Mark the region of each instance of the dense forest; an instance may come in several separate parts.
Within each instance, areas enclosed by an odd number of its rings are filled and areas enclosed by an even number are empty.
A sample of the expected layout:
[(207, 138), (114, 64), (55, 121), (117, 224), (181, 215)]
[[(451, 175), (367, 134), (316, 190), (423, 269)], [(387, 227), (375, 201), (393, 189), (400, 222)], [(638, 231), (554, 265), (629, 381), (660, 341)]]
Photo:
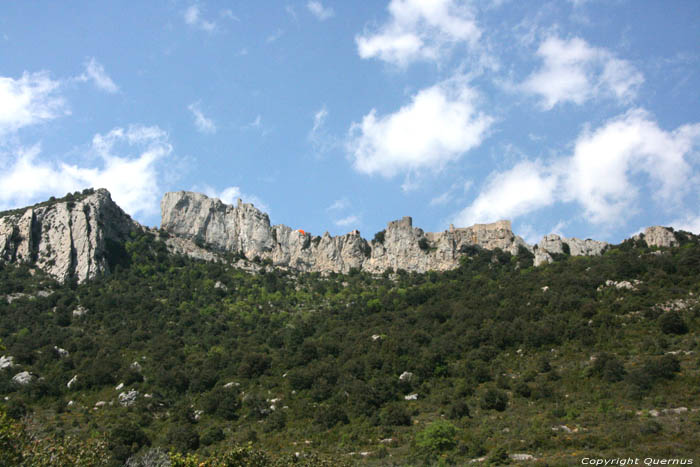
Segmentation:
[(534, 268), (532, 255), (523, 248), (517, 256), (476, 247), (466, 252), (457, 270), (416, 274), (398, 270), (374, 276), (360, 271), (344, 275), (297, 274), (261, 264), (259, 273), (250, 273), (225, 263), (204, 262), (169, 254), (164, 243), (151, 233), (136, 234), (112, 258), (114, 273), (88, 282), (59, 284), (30, 266), (0, 263), (0, 398), (0, 465), (20, 465), (461, 465), (477, 459), (484, 464), (534, 463), (579, 466), (583, 457), (697, 458), (700, 453), (700, 240), (689, 233), (675, 232), (681, 246), (669, 249), (649, 248), (642, 238), (611, 247), (600, 257), (559, 256), (553, 264)]

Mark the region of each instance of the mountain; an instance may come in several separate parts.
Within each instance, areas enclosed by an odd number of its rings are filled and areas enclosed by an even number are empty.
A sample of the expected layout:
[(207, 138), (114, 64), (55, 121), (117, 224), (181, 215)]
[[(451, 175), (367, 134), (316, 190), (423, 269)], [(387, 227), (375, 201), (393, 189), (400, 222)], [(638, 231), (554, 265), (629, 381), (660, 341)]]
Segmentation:
[[(552, 262), (557, 255), (588, 256), (599, 255), (608, 247), (607, 243), (589, 239), (563, 238), (555, 234), (546, 235), (537, 245), (530, 245), (512, 232), (510, 221), (505, 220), (463, 228), (451, 227), (443, 232), (426, 232), (413, 226), (411, 216), (389, 222), (385, 230), (377, 233), (371, 241), (364, 239), (357, 230), (335, 237), (325, 233), (320, 237), (283, 225), (271, 225), (267, 214), (240, 200), (233, 206), (198, 193), (180, 191), (166, 193), (161, 201), (162, 225), (158, 234), (165, 239), (171, 251), (206, 260), (223, 260), (226, 253), (247, 260), (267, 261), (274, 266), (305, 272), (347, 273), (353, 270), (381, 273), (387, 270), (404, 270), (410, 272), (444, 271), (458, 268), (461, 257), (474, 246), (490, 250), (500, 249), (515, 256), (521, 249), (532, 256), (535, 266)], [(149, 230), (133, 220), (113, 202), (108, 190), (89, 190), (21, 209), (0, 213), (0, 258), (8, 262), (30, 263), (61, 281), (73, 278), (80, 282), (110, 271), (123, 253), (123, 246), (130, 233)], [(672, 230), (656, 226), (647, 229), (638, 239), (645, 238), (649, 246), (672, 246), (676, 240)]]
[[(581, 465), (583, 459), (613, 459), (632, 452), (641, 459), (690, 460), (700, 457), (700, 368), (698, 357), (700, 314), (700, 237), (656, 226), (617, 245), (547, 236), (537, 245), (522, 245), (506, 222), (430, 234), (413, 227), (409, 218), (393, 222), (370, 242), (357, 234), (317, 237), (270, 224), (267, 216), (250, 205), (229, 206), (201, 195), (182, 193), (166, 195), (163, 228), (142, 228), (123, 213), (103, 190), (87, 191), (1, 215), (3, 260), (0, 264), (0, 444), (0, 465), (116, 466), (129, 465), (215, 466), (470, 465)], [(373, 273), (371, 261), (420, 268), (452, 261), (450, 241), (459, 244), (457, 267), (445, 271)], [(361, 257), (349, 273), (298, 272), (298, 268), (341, 267)], [(532, 268), (537, 255), (553, 261)], [(330, 259), (334, 247), (346, 255)], [(345, 247), (355, 241), (359, 254)]]
[(62, 282), (73, 277), (81, 282), (110, 271), (113, 258), (118, 255), (130, 233), (143, 228), (113, 202), (109, 193), (106, 189), (88, 190), (81, 193), (71, 194), (61, 199), (48, 201), (24, 208), (0, 213), (0, 258), (8, 262), (31, 263)]

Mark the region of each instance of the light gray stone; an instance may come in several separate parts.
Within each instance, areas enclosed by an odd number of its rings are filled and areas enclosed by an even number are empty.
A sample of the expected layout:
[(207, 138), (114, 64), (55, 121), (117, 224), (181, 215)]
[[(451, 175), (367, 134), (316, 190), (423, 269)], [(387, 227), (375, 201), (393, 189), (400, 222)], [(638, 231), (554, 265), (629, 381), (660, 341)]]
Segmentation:
[(4, 355), (0, 357), (0, 370), (2, 369), (11, 368), (14, 366), (13, 359), (14, 361), (14, 357), (10, 356), (6, 356)]
[(12, 381), (17, 384), (22, 385), (27, 385), (34, 381), (36, 377), (27, 371), (23, 371), (13, 376)]
[(45, 206), (29, 207), (22, 212), (0, 217), (0, 258), (8, 261), (33, 264), (60, 281), (75, 277), (80, 283), (110, 270), (107, 259), (109, 241), (122, 242), (130, 232), (141, 227), (113, 202), (108, 190), (100, 189), (78, 201), (70, 202), (63, 201)]
[[(649, 226), (644, 231), (644, 239), (648, 246), (663, 247), (670, 247), (677, 246), (678, 242), (673, 233), (669, 228), (661, 226)], [(635, 236), (634, 239), (639, 239), (641, 236)]]

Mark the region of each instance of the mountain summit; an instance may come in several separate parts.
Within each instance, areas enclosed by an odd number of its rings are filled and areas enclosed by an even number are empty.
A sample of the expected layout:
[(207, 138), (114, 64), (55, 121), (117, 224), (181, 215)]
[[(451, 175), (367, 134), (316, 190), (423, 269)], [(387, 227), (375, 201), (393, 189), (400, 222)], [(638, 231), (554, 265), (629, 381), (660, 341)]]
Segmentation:
[[(451, 227), (443, 232), (426, 232), (413, 226), (411, 216), (389, 222), (385, 230), (377, 233), (371, 241), (364, 239), (357, 230), (335, 237), (327, 233), (317, 236), (283, 225), (271, 225), (267, 214), (240, 200), (233, 206), (198, 193), (182, 191), (165, 193), (161, 203), (162, 221), (161, 230), (145, 228), (129, 217), (112, 199), (108, 191), (88, 189), (59, 199), (53, 199), (28, 207), (0, 213), (0, 258), (5, 261), (32, 264), (61, 281), (73, 278), (80, 282), (111, 271), (131, 232), (150, 230), (165, 240), (172, 252), (185, 254), (207, 260), (223, 260), (225, 253), (249, 260), (261, 260), (276, 266), (302, 271), (346, 273), (355, 269), (378, 274), (388, 269), (420, 272), (449, 270), (458, 267), (461, 257), (475, 247), (492, 250), (500, 249), (513, 255), (521, 253), (531, 255), (536, 266), (552, 261), (556, 255), (601, 255), (608, 243), (587, 239), (563, 238), (555, 234), (546, 235), (537, 245), (530, 245), (512, 232), (510, 221), (505, 220), (463, 228)], [(654, 226), (634, 238), (643, 239), (651, 246), (673, 246), (676, 242), (672, 230), (664, 227)]]

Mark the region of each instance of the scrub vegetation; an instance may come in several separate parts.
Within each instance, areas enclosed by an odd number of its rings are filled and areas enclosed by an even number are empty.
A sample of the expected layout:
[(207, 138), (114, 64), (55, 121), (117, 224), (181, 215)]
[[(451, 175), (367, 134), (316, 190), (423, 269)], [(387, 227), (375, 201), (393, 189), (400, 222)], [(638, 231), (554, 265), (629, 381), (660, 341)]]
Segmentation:
[[(555, 263), (535, 268), (526, 249), (516, 255), (473, 248), (466, 252), (458, 270), (420, 274), (389, 270), (378, 277), (357, 271), (346, 275), (295, 274), (270, 267), (255, 275), (222, 263), (207, 263), (169, 254), (164, 244), (150, 234), (135, 235), (118, 253), (113, 274), (82, 284), (60, 284), (28, 267), (0, 263), (0, 335), (9, 364), (0, 371), (0, 463), (7, 465), (401, 465), (464, 464), (476, 458), (491, 464), (511, 463), (513, 454), (531, 454), (526, 463), (579, 464), (583, 457), (696, 457), (700, 452), (700, 241), (690, 234), (676, 232), (681, 245), (671, 249), (648, 248), (644, 241), (631, 241), (609, 248), (602, 257), (561, 257)], [(12, 380), (25, 370), (34, 377), (25, 385)]]

